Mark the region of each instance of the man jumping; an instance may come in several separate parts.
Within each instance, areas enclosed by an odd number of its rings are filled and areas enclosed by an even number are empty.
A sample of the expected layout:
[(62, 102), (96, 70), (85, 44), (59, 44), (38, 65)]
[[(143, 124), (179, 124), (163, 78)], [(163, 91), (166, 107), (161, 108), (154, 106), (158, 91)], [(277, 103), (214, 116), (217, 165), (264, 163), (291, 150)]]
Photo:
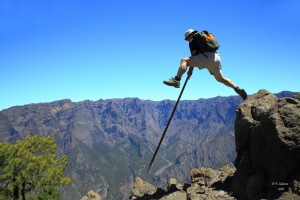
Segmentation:
[(194, 67), (198, 67), (200, 69), (206, 68), (215, 78), (218, 82), (222, 83), (231, 88), (245, 100), (247, 98), (247, 94), (244, 89), (242, 89), (235, 85), (232, 80), (223, 76), (221, 68), (221, 59), (220, 55), (216, 52), (205, 52), (201, 51), (200, 47), (196, 40), (195, 35), (197, 31), (192, 29), (188, 29), (185, 33), (185, 38), (189, 43), (189, 48), (192, 56), (181, 59), (180, 65), (176, 76), (168, 80), (163, 81), (163, 83), (169, 86), (173, 86), (180, 89), (180, 81), (182, 76), (186, 71), (189, 66), (188, 76), (192, 75)]

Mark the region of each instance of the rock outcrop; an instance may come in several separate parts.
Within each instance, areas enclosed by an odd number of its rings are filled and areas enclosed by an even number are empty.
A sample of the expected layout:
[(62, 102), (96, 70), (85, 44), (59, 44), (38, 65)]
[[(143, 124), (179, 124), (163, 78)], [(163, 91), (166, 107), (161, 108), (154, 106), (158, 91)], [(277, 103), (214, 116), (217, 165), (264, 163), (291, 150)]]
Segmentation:
[(152, 199), (169, 200), (192, 200), (213, 199), (217, 199), (230, 200), (234, 199), (228, 192), (230, 185), (235, 169), (227, 166), (225, 166), (217, 170), (214, 170), (210, 168), (205, 168), (193, 169), (191, 173), (191, 184), (184, 184), (178, 183), (176, 179), (172, 178), (166, 183), (165, 189), (160, 188), (156, 188), (149, 183), (144, 181), (139, 177), (135, 178), (134, 187), (132, 193), (131, 200), (148, 200)]
[(237, 197), (251, 199), (259, 199), (263, 198), (270, 199), (278, 198), (285, 193), (292, 193), (300, 195), (300, 189), (299, 185), (300, 177), (300, 100), (299, 94), (292, 98), (283, 98), (279, 99), (268, 91), (264, 90), (260, 90), (259, 92), (252, 96), (245, 102), (240, 105), (237, 111), (237, 115), (235, 125), (235, 133), (237, 157), (235, 163), (237, 169), (231, 189)]
[(83, 200), (102, 200), (101, 196), (96, 192), (95, 192), (92, 190), (91, 190), (86, 194), (88, 195), (86, 195), (82, 198), (80, 199)]
[(244, 200), (267, 199), (300, 199), (300, 93), (297, 93), (294, 98), (288, 97), (282, 98), (278, 98), (266, 90), (260, 90), (239, 106), (236, 112), (235, 131), (236, 150), (237, 154), (235, 161), (235, 168), (225, 167), (215, 170), (208, 168), (193, 169), (191, 173), (191, 184), (178, 184), (176, 179), (170, 179), (165, 190), (156, 188), (156, 192), (149, 195), (136, 196), (132, 195), (131, 199), (157, 199), (164, 200), (169, 199), (176, 200), (225, 199), (240, 199)]
[(145, 195), (152, 195), (156, 192), (156, 188), (154, 186), (147, 182), (142, 180), (140, 177), (136, 177), (133, 185), (133, 189), (132, 192), (133, 196), (138, 197), (143, 197)]

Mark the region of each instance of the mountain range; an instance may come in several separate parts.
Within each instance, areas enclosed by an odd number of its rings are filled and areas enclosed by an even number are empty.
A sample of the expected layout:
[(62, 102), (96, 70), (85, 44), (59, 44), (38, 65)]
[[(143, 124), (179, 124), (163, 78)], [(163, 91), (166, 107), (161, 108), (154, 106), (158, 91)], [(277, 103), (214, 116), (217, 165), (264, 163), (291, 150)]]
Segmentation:
[[(133, 185), (133, 180), (138, 176), (161, 187), (170, 177), (174, 177), (181, 182), (189, 181), (190, 172), (193, 168), (206, 167), (217, 168), (227, 164), (232, 166), (236, 157), (234, 129), (234, 124), (236, 117), (236, 110), (242, 101), (237, 95), (228, 97), (219, 97), (204, 99), (181, 101), (174, 116), (156, 159), (150, 171), (147, 172), (148, 165), (174, 106), (176, 101), (167, 100), (159, 101), (142, 100), (135, 98), (115, 99), (92, 101), (73, 102), (67, 99), (48, 103), (33, 104), (14, 107), (0, 111), (0, 141), (14, 142), (27, 136), (38, 134), (42, 136), (54, 135), (58, 146), (58, 155), (67, 154), (69, 164), (65, 174), (73, 179), (72, 186), (61, 188), (63, 199), (79, 199), (91, 189), (97, 192), (105, 199), (113, 200), (122, 199), (128, 199)], [(292, 97), (295, 93), (289, 92), (280, 92), (277, 97)]]

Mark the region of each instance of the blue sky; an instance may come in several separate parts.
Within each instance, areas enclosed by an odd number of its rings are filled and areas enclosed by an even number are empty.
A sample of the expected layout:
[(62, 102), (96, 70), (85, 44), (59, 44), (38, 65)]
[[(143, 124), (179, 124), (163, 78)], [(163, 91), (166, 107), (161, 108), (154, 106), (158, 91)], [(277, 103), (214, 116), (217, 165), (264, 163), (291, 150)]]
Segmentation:
[[(214, 33), (221, 46), (219, 52), (222, 58), (223, 74), (252, 95), (260, 89), (266, 89), (274, 93), (286, 90), (298, 92), (300, 68), (299, 64), (300, 32), (300, 0), (231, 0), (227, 1), (177, 0), (61, 0), (0, 0), (0, 68), (1, 72), (0, 85), (0, 110), (13, 106), (33, 103), (48, 102), (68, 98), (75, 102), (86, 100), (93, 100), (132, 97), (154, 100), (177, 99), (180, 90), (163, 85), (162, 81), (176, 75), (180, 59), (190, 55), (187, 42), (182, 39), (186, 29), (208, 30)], [(194, 99), (236, 95), (233, 90), (219, 83), (205, 70), (195, 69), (183, 95), (182, 99)]]

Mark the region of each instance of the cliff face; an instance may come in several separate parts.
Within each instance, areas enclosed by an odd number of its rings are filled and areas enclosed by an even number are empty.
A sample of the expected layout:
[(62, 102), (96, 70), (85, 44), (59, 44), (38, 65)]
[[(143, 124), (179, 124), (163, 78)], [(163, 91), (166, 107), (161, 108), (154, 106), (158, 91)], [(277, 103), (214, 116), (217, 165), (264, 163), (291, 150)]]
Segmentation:
[(169, 192), (171, 179), (166, 185), (166, 190), (160, 189), (156, 189), (146, 190), (150, 187), (143, 187), (142, 181), (137, 178), (134, 187), (131, 199), (152, 199), (152, 198), (164, 200), (168, 199), (189, 200), (212, 199), (222, 199), (226, 200), (233, 199), (253, 200), (258, 199), (300, 199), (300, 92), (293, 98), (288, 97), (282, 98), (278, 98), (264, 89), (260, 91), (241, 104), (236, 111), (235, 130), (236, 151), (237, 155), (235, 162), (235, 168), (223, 167), (217, 170), (202, 167), (191, 171), (191, 184), (174, 184), (173, 191)]
[(237, 156), (235, 163), (237, 170), (235, 174), (232, 189), (236, 196), (247, 197), (248, 199), (261, 198), (266, 198), (270, 199), (281, 196), (283, 192), (292, 192), (300, 195), (300, 188), (299, 184), (300, 178), (300, 98), (299, 94), (292, 98), (283, 98), (279, 99), (265, 90), (261, 90), (251, 97), (245, 102), (240, 105), (237, 111), (237, 116), (235, 124), (235, 135)]

